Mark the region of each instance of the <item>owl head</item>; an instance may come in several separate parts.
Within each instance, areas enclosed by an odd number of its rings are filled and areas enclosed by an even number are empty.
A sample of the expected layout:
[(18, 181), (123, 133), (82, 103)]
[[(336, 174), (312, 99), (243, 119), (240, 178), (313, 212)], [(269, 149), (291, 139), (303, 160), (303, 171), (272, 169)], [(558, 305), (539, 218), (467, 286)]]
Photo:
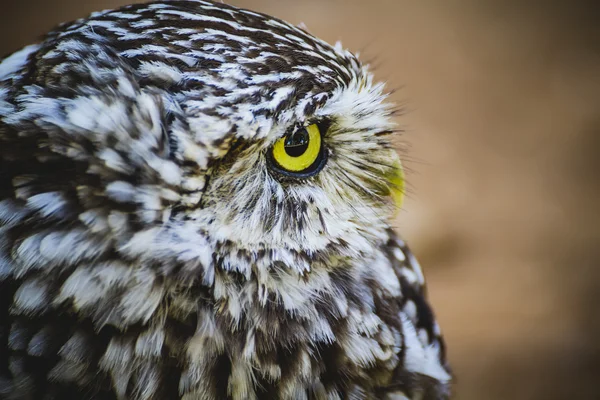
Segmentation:
[[(401, 199), (403, 187), (402, 168), (389, 139), (394, 127), (383, 84), (376, 84), (365, 66), (339, 44), (332, 46), (287, 23), (263, 14), (202, 1), (141, 4), (94, 14), (90, 18), (65, 25), (40, 44), (27, 47), (4, 61), (0, 75), (0, 100), (6, 141), (13, 135), (28, 138), (36, 150), (19, 155), (40, 166), (34, 175), (15, 169), (17, 198), (26, 199), (45, 219), (74, 223), (81, 228), (66, 243), (104, 242), (87, 255), (63, 255), (63, 263), (76, 265), (86, 258), (100, 258), (111, 250), (189, 286), (197, 282), (219, 287), (214, 278), (246, 280), (274, 270), (294, 276), (318, 275), (319, 266), (373, 259), (373, 250), (387, 239), (388, 220)], [(223, 297), (238, 296), (237, 289), (223, 289)]]

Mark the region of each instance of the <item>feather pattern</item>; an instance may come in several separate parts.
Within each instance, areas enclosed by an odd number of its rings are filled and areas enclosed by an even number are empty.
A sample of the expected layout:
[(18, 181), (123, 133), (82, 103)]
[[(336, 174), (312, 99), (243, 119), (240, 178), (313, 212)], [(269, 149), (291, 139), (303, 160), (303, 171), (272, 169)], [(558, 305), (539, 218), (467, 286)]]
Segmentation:
[[(388, 134), (394, 130), (383, 84), (374, 83), (368, 69), (340, 45), (332, 46), (291, 25), (266, 15), (207, 1), (172, 1), (139, 4), (102, 12), (58, 27), (38, 44), (28, 46), (0, 62), (0, 397), (10, 399), (262, 399), (448, 399), (450, 378), (441, 332), (425, 299), (423, 273), (407, 246), (388, 226), (393, 210), (388, 180), (396, 159)], [(328, 162), (318, 175), (304, 179), (285, 178), (269, 168), (268, 150), (293, 127), (326, 120), (329, 128), (322, 133)]]

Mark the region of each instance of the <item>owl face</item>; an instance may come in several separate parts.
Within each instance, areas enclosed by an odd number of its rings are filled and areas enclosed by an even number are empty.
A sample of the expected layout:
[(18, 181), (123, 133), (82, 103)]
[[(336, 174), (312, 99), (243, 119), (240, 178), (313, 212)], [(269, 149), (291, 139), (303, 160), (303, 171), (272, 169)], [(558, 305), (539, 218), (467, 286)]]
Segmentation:
[[(374, 241), (384, 229), (394, 206), (391, 197), (393, 192), (401, 189), (394, 180), (400, 174), (396, 155), (389, 142), (388, 135), (393, 128), (388, 118), (389, 107), (385, 104), (381, 86), (371, 87), (365, 82), (369, 77), (360, 77), (356, 83), (339, 89), (311, 114), (271, 120), (272, 127), (264, 137), (253, 141), (239, 139), (211, 169), (207, 190), (203, 196), (201, 209), (191, 214), (195, 218), (199, 218), (217, 240), (234, 242), (241, 247), (256, 248), (260, 247), (287, 248), (299, 251), (319, 251), (346, 241), (359, 240)], [(354, 247), (359, 248), (369, 244), (365, 243)], [(351, 236), (358, 232), (356, 239)]]

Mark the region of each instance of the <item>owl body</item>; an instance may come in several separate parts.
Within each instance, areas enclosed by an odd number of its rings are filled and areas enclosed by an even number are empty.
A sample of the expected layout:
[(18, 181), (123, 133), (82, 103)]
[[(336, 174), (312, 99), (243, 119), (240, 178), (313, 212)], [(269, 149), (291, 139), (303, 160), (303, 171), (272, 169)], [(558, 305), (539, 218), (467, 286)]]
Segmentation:
[(354, 56), (339, 45), (331, 46), (296, 27), (266, 15), (202, 0), (146, 3), (93, 14), (89, 18), (62, 25), (39, 42), (17, 52), (0, 62), (0, 399), (389, 399), (447, 399), (450, 380), (442, 338), (424, 294), (424, 278), (417, 262), (388, 224), (401, 186), (401, 169), (389, 138), (394, 128), (384, 90)]

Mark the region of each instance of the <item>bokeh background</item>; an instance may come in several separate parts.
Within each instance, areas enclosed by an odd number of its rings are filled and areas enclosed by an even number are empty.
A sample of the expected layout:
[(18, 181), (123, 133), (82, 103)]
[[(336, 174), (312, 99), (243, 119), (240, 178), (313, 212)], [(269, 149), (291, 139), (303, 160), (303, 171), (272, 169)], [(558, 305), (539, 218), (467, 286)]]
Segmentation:
[[(409, 174), (410, 194), (396, 224), (422, 262), (429, 281), (429, 294), (447, 338), (450, 359), (457, 379), (456, 400), (529, 400), (600, 399), (600, 8), (593, 1), (441, 0), (415, 1), (405, 0), (226, 0), (232, 4), (275, 15), (297, 24), (304, 23), (309, 31), (330, 42), (340, 41), (372, 65), (377, 77), (396, 90), (391, 98), (404, 106), (408, 113), (397, 120), (405, 130), (399, 142)], [(31, 42), (58, 23), (84, 16), (91, 11), (125, 4), (124, 0), (2, 0), (0, 19), (0, 54), (5, 54)]]

